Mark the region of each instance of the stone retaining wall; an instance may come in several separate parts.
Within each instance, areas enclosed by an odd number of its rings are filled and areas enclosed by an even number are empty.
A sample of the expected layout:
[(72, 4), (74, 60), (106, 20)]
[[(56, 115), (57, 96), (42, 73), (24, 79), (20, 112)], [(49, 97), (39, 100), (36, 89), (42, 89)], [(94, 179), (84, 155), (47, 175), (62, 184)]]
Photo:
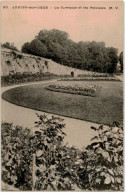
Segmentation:
[(11, 74), (18, 73), (22, 73), (26, 72), (35, 73), (39, 72), (44, 73), (48, 72), (51, 73), (58, 75), (71, 75), (71, 72), (74, 72), (74, 76), (76, 76), (79, 74), (89, 74), (89, 75), (93, 74), (92, 72), (88, 71), (81, 70), (74, 68), (73, 68), (59, 64), (49, 59), (43, 58), (42, 58), (38, 56), (31, 55), (16, 51), (10, 49), (2, 48), (1, 51), (1, 75), (4, 76)]

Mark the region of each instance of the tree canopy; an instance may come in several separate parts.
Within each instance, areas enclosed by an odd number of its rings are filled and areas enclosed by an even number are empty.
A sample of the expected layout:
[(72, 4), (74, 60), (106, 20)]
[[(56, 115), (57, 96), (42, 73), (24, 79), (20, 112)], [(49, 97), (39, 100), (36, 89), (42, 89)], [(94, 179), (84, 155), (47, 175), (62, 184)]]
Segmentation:
[(103, 72), (114, 73), (116, 70), (116, 68), (118, 60), (117, 49), (112, 47), (105, 47), (105, 43), (103, 42), (97, 42), (93, 41), (91, 42), (87, 42), (81, 41), (77, 43), (71, 40), (67, 32), (60, 31), (60, 30), (53, 29), (51, 30), (41, 30), (35, 38), (30, 42), (25, 43), (22, 47), (22, 52), (35, 55), (54, 60), (56, 62), (72, 67), (99, 72)]
[(7, 42), (0, 45), (2, 46), (2, 47), (14, 50), (18, 51), (18, 49), (13, 45), (15, 44)]
[(122, 51), (119, 56), (119, 61), (121, 65), (121, 72), (123, 72), (123, 51)]

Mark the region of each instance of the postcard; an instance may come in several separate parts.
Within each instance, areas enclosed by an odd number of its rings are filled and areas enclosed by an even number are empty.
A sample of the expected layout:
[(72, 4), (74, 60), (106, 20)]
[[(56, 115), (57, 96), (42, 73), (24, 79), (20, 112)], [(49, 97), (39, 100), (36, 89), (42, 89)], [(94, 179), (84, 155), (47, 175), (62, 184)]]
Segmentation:
[(124, 139), (123, 132), (123, 45), (123, 21), (124, 9), (123, 1), (1, 1), (1, 116), (1, 181), (2, 191), (74, 191), (78, 192), (119, 191), (124, 191), (123, 156), (123, 143)]

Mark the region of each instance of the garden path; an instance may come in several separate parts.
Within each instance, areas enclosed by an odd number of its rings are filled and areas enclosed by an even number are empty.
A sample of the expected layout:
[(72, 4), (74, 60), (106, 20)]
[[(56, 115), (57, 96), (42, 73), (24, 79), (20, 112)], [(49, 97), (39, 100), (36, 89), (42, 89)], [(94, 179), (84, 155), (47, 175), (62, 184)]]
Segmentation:
[(124, 75), (122, 74), (120, 75), (115, 75), (115, 77), (119, 79), (119, 80), (123, 82), (124, 80)]
[[(63, 118), (66, 125), (64, 129), (64, 133), (65, 131), (67, 135), (64, 141), (70, 146), (75, 146), (80, 149), (81, 149), (89, 144), (90, 144), (90, 139), (97, 134), (96, 133), (96, 132), (91, 129), (91, 125), (92, 126), (98, 127), (100, 125), (93, 123), (89, 122), (62, 116), (61, 118)], [(34, 122), (38, 120), (37, 119), (36, 113), (41, 114), (43, 114), (43, 112), (26, 108), (19, 106), (13, 104), (6, 101), (2, 99), (1, 101), (1, 105), (2, 111), (1, 121), (5, 121), (11, 123), (12, 123), (15, 125), (21, 125), (21, 126), (30, 128), (33, 132), (34, 126)], [(44, 81), (31, 83), (25, 84), (15, 85), (6, 87), (2, 87), (1, 91), (2, 93), (12, 88), (18, 87), (20, 86), (38, 84), (47, 83), (56, 82), (56, 80), (51, 80), (53, 81)], [(52, 114), (50, 114), (46, 113), (48, 117), (52, 116)]]

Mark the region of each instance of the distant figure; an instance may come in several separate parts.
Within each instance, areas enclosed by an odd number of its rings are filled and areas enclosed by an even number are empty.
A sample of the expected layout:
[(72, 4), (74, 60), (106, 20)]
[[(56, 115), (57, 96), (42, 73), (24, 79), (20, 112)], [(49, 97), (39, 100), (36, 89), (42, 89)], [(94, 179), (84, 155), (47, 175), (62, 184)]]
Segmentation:
[(71, 75), (73, 78), (74, 76), (74, 72), (72, 70)]

